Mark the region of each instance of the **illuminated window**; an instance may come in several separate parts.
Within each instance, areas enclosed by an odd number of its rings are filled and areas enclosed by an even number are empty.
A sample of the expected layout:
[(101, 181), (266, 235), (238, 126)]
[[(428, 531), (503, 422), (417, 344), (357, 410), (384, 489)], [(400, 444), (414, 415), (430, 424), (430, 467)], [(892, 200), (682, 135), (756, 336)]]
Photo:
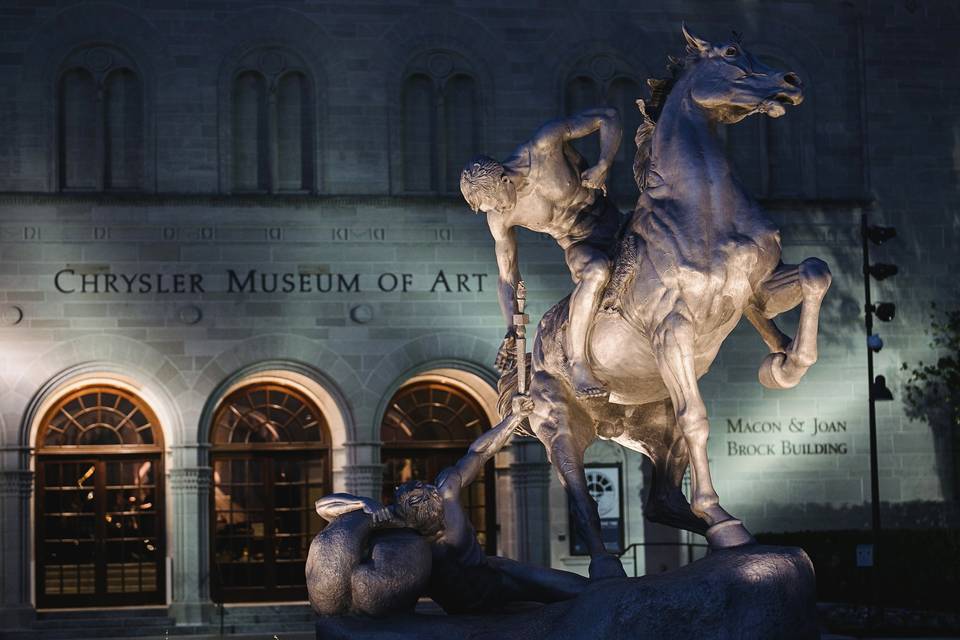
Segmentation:
[[(386, 503), (392, 502), (393, 489), (399, 484), (412, 479), (434, 482), (438, 474), (445, 468), (453, 465), (465, 453), (472, 442), (491, 426), (485, 412), (475, 399), (457, 386), (435, 382), (415, 382), (400, 389), (391, 400), (381, 424), (381, 459), (384, 464), (384, 479), (381, 498)], [(482, 475), (461, 496), (461, 501), (477, 531), (479, 543), (491, 554), (496, 554), (495, 527), (495, 486), (493, 460), (486, 465)]]
[(88, 387), (63, 397), (44, 415), (38, 435), (37, 468), (37, 518), (36, 535), (38, 607), (125, 605), (162, 603), (165, 599), (162, 434), (155, 415), (139, 397), (117, 387)]
[(304, 571), (307, 550), (312, 539), (324, 524), (315, 511), (315, 501), (331, 491), (329, 435), (326, 421), (316, 405), (298, 389), (277, 384), (259, 383), (239, 388), (225, 398), (215, 412), (211, 434), (214, 489), (211, 503), (214, 534), (212, 560), (215, 597), (230, 601), (305, 600), (306, 596)]

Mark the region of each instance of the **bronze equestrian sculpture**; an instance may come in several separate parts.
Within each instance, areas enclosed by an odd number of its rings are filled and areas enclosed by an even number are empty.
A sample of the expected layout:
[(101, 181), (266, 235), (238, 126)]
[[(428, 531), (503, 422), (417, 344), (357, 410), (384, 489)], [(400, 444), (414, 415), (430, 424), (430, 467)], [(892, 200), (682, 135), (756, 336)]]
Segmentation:
[[(788, 105), (800, 105), (804, 92), (798, 75), (766, 67), (734, 41), (716, 45), (691, 35), (684, 26), (686, 57), (673, 61), (674, 79), (665, 83), (653, 82), (656, 124), (648, 115), (638, 132), (638, 157), (634, 169), (642, 192), (615, 251), (612, 274), (588, 334), (587, 355), (591, 369), (610, 394), (609, 400), (579, 397), (574, 388), (567, 341), (569, 297), (551, 308), (542, 318), (533, 350), (531, 393), (535, 406), (528, 425), (544, 446), (572, 500), (575, 518), (591, 555), (590, 574), (593, 578), (625, 575), (620, 562), (603, 548), (597, 508), (587, 489), (583, 465), (584, 451), (598, 436), (649, 456), (654, 466), (654, 481), (644, 515), (652, 520), (706, 535), (713, 548), (737, 546), (753, 541), (744, 525), (722, 508), (712, 482), (707, 458), (708, 416), (696, 382), (708, 370), (724, 340), (745, 314), (771, 351), (760, 364), (759, 379), (766, 388), (793, 388), (816, 360), (819, 308), (832, 279), (826, 263), (813, 257), (793, 266), (782, 263), (780, 233), (734, 175), (716, 130), (718, 124), (732, 125), (753, 114), (781, 117)], [(793, 340), (780, 331), (771, 318), (800, 304), (799, 328)], [(508, 403), (517, 383), (515, 370), (501, 380), (502, 396)], [(692, 500), (689, 504), (680, 488), (687, 465), (691, 465)]]

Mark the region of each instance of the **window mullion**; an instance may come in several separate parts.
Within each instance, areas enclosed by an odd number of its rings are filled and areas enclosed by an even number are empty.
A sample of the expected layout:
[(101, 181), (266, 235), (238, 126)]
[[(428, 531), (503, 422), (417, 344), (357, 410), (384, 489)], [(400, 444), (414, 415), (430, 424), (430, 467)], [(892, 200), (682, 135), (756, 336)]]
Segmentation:
[(97, 83), (96, 92), (96, 148), (95, 153), (96, 189), (102, 192), (106, 189), (108, 178), (107, 162), (108, 158), (107, 139), (107, 125), (106, 91), (105, 78), (101, 78)]
[(278, 166), (279, 162), (277, 95), (278, 84), (275, 78), (268, 87), (267, 98), (266, 146), (267, 168), (267, 191), (272, 194), (277, 192), (279, 176)]

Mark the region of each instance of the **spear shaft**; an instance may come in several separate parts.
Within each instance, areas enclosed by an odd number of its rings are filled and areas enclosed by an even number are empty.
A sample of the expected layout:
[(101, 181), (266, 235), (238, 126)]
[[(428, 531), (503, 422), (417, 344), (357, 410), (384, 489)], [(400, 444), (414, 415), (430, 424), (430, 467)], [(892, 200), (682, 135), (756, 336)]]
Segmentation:
[(516, 297), (515, 312), (512, 317), (516, 336), (515, 340), (518, 384), (518, 393), (524, 396), (527, 392), (527, 371), (526, 348), (526, 325), (529, 321), (529, 316), (525, 313), (526, 299), (526, 289), (524, 281), (520, 280), (516, 287)]

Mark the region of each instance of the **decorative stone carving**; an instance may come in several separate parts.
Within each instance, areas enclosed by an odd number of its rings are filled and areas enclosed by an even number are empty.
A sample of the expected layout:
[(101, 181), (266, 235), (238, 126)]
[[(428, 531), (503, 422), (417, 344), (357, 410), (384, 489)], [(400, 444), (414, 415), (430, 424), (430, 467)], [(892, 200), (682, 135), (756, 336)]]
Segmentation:
[(2, 305), (0, 308), (0, 326), (14, 326), (20, 323), (23, 318), (23, 311), (18, 305)]
[(0, 495), (7, 497), (28, 497), (32, 494), (34, 486), (34, 471), (26, 470), (16, 469), (18, 470), (6, 470), (0, 471)]
[(209, 467), (192, 467), (188, 468), (174, 468), (170, 470), (170, 486), (173, 491), (181, 491), (185, 492), (198, 491), (209, 491), (212, 480), (212, 469)]

